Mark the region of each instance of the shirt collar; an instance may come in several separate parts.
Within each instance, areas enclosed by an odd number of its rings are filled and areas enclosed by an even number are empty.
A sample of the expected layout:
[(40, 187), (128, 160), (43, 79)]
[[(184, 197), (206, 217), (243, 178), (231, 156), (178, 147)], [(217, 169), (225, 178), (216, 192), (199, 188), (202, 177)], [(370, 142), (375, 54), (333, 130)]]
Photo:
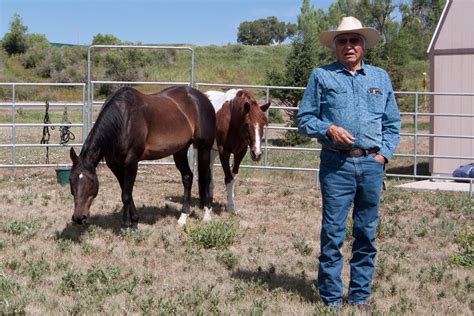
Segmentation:
[[(346, 72), (350, 73), (344, 66), (343, 64), (338, 61), (336, 61), (337, 68), (336, 71), (339, 72)], [(361, 73), (359, 74), (366, 75), (365, 66), (365, 64), (363, 60), (361, 62), (361, 68), (356, 71), (356, 74)]]

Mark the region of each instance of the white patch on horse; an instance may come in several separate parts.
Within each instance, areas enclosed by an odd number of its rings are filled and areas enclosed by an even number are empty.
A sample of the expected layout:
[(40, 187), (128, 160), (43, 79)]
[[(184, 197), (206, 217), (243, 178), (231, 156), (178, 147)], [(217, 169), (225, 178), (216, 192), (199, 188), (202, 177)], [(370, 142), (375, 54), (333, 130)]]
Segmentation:
[(204, 213), (203, 220), (204, 222), (208, 222), (212, 220), (211, 213), (211, 209), (207, 207), (204, 207)]
[(181, 213), (180, 217), (178, 221), (178, 225), (182, 227), (182, 226), (186, 225), (187, 218), (189, 215), (185, 213)]
[(80, 179), (82, 179), (84, 177), (83, 173), (80, 173), (79, 178)]
[(255, 126), (255, 153), (256, 155), (260, 155), (261, 153), (261, 149), (260, 151), (261, 146), (260, 142), (261, 140), (259, 128), (259, 124), (257, 123)]
[(234, 179), (232, 179), (227, 185), (226, 183), (227, 201), (227, 211), (230, 212), (235, 212), (234, 201), (234, 192), (235, 174), (233, 174)]
[(211, 90), (206, 92), (206, 94), (209, 99), (213, 105), (216, 113), (220, 110), (225, 103), (225, 102), (233, 100), (241, 89), (231, 89), (225, 92), (219, 91), (215, 91)]

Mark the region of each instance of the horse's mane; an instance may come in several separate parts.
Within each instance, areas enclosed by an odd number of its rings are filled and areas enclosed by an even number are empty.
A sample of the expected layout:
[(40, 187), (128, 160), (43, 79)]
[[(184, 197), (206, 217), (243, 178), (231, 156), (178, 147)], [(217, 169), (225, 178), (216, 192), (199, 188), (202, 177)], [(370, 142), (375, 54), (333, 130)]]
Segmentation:
[(120, 89), (106, 100), (100, 111), (99, 115), (95, 123), (84, 144), (82, 151), (97, 154), (100, 161), (104, 154), (111, 151), (117, 142), (117, 138), (121, 131), (123, 124), (123, 114), (120, 105), (122, 103), (133, 104), (136, 95), (134, 89), (125, 87)]

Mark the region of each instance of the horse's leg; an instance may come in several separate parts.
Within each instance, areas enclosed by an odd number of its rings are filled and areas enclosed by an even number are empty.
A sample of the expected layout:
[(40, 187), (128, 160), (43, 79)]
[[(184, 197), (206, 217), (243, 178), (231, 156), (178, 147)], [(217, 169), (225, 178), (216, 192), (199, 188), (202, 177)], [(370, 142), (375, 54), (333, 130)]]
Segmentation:
[(211, 164), (211, 149), (198, 148), (198, 175), (199, 193), (200, 203), (199, 208), (204, 208), (204, 212), (203, 221), (211, 221), (212, 200), (210, 194), (211, 172), (212, 167)]
[(209, 197), (213, 202), (213, 195), (215, 186), (214, 183), (213, 167), (215, 160), (218, 155), (218, 151), (213, 149), (211, 150), (210, 163), (210, 176), (209, 193)]
[(183, 206), (182, 211), (180, 217), (178, 221), (178, 225), (182, 226), (186, 224), (187, 217), (190, 215), (190, 209), (191, 191), (193, 179), (193, 174), (188, 163), (188, 158), (187, 156), (188, 148), (186, 148), (174, 154), (173, 157), (177, 168), (181, 173), (184, 190)]
[[(196, 173), (196, 162), (197, 152), (197, 148), (194, 147), (194, 145), (190, 145), (187, 152), (187, 157), (189, 166), (193, 175)], [(194, 178), (193, 178), (194, 180), (196, 179)]]
[(239, 171), (240, 164), (244, 158), (246, 153), (247, 153), (247, 147), (245, 147), (245, 149), (235, 154), (234, 155), (234, 163), (232, 166), (232, 182), (231, 180), (227, 186), (226, 184), (227, 194), (227, 202), (231, 207), (229, 208), (229, 212), (235, 212), (234, 199), (235, 193), (234, 195), (235, 179)]
[(234, 212), (233, 191), (233, 185), (234, 179), (230, 166), (230, 152), (224, 151), (223, 151), (219, 153), (220, 159), (224, 174), (225, 179), (224, 179), (226, 187), (227, 196), (227, 200), (226, 209), (230, 212)]
[(137, 228), (139, 218), (136, 210), (132, 195), (134, 183), (136, 178), (138, 167), (138, 161), (134, 162), (123, 167), (123, 178), (124, 179), (122, 191), (122, 201), (124, 205), (123, 214), (123, 227), (130, 228)]
[[(108, 162), (106, 162), (107, 165), (114, 175), (118, 181), (122, 192), (123, 192), (124, 186), (124, 177), (123, 168), (112, 164)], [(125, 214), (129, 211), (125, 210), (124, 204), (122, 207), (123, 214), (123, 222), (125, 222)]]

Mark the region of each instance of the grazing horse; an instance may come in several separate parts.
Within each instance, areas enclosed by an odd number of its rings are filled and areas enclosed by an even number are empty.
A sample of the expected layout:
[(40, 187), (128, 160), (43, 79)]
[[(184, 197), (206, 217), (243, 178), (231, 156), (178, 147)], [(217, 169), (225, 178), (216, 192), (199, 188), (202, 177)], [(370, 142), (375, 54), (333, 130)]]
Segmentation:
[(79, 157), (72, 147), (69, 153), (73, 164), (69, 180), (71, 192), (74, 197), (74, 212), (71, 220), (80, 224), (87, 222), (92, 201), (97, 195), (99, 186), (96, 168), (101, 159), (105, 158), (106, 163), (117, 179), (122, 190), (121, 197), (123, 204), (123, 226), (136, 228), (138, 221), (138, 216), (132, 196), (132, 192), (138, 168), (138, 161), (164, 158), (172, 154), (176, 165), (181, 174), (184, 191), (183, 209), (178, 223), (183, 226), (190, 211), (191, 187), (194, 175), (188, 165), (187, 151), (192, 143), (198, 154), (198, 173), (200, 208), (205, 208), (204, 220), (209, 220), (212, 200), (209, 189), (211, 179), (210, 154), (215, 137), (215, 113), (211, 102), (201, 91), (188, 87), (170, 87), (156, 94), (143, 94), (132, 88), (125, 87), (120, 89), (106, 100), (96, 121), (83, 146)]
[[(212, 164), (218, 152), (225, 177), (225, 181), (227, 196), (227, 209), (230, 213), (235, 211), (234, 204), (234, 186), (235, 178), (239, 170), (240, 164), (247, 152), (247, 148), (250, 148), (250, 153), (252, 160), (257, 161), (261, 160), (261, 144), (263, 137), (263, 133), (264, 127), (269, 123), (265, 114), (271, 103), (271, 102), (261, 105), (258, 104), (253, 96), (249, 91), (237, 89), (231, 89), (226, 92), (216, 91), (207, 91), (206, 94), (211, 101), (216, 112), (216, 138), (211, 155), (211, 162)], [(212, 198), (214, 188), (211, 170), (211, 182), (210, 193)], [(233, 165), (231, 170), (230, 163), (230, 155), (233, 154)]]

